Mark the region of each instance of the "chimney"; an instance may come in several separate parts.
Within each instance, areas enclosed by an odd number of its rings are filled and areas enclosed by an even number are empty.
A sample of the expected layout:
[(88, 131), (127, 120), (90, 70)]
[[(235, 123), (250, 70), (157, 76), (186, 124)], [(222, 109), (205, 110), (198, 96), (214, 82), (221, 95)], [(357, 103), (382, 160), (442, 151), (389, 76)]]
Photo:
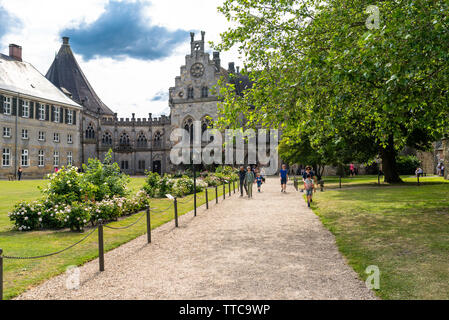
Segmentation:
[(234, 66), (234, 62), (229, 62), (228, 66), (228, 70), (229, 72), (234, 73), (235, 71)]
[(22, 47), (14, 44), (10, 44), (9, 47), (9, 56), (14, 59), (18, 61), (22, 61)]
[(194, 41), (195, 32), (194, 34), (194, 32), (190, 32), (191, 39), (191, 43), (195, 42)]
[(202, 42), (203, 40), (204, 42), (205, 36), (205, 31), (201, 31)]
[(238, 65), (236, 68), (237, 75), (239, 72), (240, 67)]
[(63, 45), (69, 45), (69, 37), (62, 37), (63, 43)]

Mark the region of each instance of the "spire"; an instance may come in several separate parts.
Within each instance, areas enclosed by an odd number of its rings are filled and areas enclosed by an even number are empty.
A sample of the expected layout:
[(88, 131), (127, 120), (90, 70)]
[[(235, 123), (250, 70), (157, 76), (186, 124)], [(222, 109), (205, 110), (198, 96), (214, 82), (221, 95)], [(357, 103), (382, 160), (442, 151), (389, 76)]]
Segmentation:
[(60, 49), (46, 75), (46, 78), (59, 88), (64, 88), (71, 93), (72, 99), (90, 111), (96, 113), (100, 110), (101, 114), (113, 115), (113, 112), (102, 102), (93, 89), (77, 62), (69, 44), (69, 37), (62, 37), (63, 42)]

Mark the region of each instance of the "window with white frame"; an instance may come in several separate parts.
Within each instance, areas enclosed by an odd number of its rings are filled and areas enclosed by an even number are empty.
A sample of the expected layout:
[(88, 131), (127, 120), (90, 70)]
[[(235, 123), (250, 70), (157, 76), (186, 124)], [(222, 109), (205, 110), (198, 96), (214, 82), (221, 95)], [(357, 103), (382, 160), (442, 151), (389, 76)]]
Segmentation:
[(2, 166), (6, 167), (10, 166), (11, 155), (10, 150), (9, 148), (3, 148), (2, 153)]
[(38, 153), (38, 165), (39, 167), (43, 167), (44, 165), (44, 150), (39, 150)]
[(39, 105), (39, 120), (45, 120), (46, 114), (46, 112), (45, 105), (41, 103)]
[(27, 149), (23, 149), (21, 153), (21, 166), (29, 166), (29, 153)]
[(67, 137), (67, 143), (72, 144), (70, 143), (74, 143), (73, 142), (72, 134), (68, 134)]
[(71, 152), (70, 150), (67, 154), (67, 164), (68, 166), (72, 166), (73, 158), (72, 150)]
[(60, 107), (55, 106), (54, 113), (54, 122), (60, 122)]
[(4, 96), (3, 99), (3, 113), (9, 115), (11, 114), (11, 97)]
[(55, 166), (59, 166), (59, 151), (54, 151), (53, 160), (53, 165)]
[(7, 127), (3, 127), (3, 137), (6, 138), (10, 138), (11, 136), (11, 128)]
[(28, 130), (26, 129), (22, 129), (22, 139), (28, 139)]
[(22, 105), (22, 117), (24, 117), (28, 118), (30, 114), (30, 112), (29, 101), (25, 100), (23, 100)]
[(45, 141), (45, 132), (41, 131), (39, 131), (38, 136), (38, 140), (41, 141)]
[(60, 142), (60, 138), (59, 133), (54, 133), (54, 142)]
[(67, 124), (73, 124), (73, 111), (71, 110), (67, 110)]

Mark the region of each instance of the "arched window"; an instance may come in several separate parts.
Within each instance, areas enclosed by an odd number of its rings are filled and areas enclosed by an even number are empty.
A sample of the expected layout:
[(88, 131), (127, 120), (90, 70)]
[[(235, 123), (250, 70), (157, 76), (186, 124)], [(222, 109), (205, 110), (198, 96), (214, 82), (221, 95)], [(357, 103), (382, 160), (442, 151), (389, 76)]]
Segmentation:
[(95, 139), (95, 131), (93, 126), (90, 122), (85, 132), (85, 135), (86, 139)]
[(120, 139), (120, 146), (130, 146), (130, 142), (129, 135), (125, 132), (121, 134)]
[(203, 133), (208, 129), (210, 128), (211, 123), (210, 118), (206, 117), (205, 116), (202, 120), (201, 126), (202, 132)]
[(112, 145), (112, 137), (111, 133), (107, 132), (105, 132), (102, 137), (102, 144), (107, 145)]
[(183, 128), (187, 131), (190, 136), (190, 142), (193, 143), (193, 119), (191, 118), (189, 118), (185, 120), (183, 124)]
[(138, 137), (137, 140), (137, 147), (139, 147), (143, 148), (147, 147), (147, 139), (144, 133), (142, 132), (140, 132)]
[(206, 98), (208, 97), (208, 93), (209, 91), (208, 87), (204, 86), (203, 88), (202, 86), (201, 92), (201, 96), (202, 98)]
[(160, 131), (157, 131), (154, 135), (154, 146), (156, 147), (160, 147), (162, 143), (162, 135)]

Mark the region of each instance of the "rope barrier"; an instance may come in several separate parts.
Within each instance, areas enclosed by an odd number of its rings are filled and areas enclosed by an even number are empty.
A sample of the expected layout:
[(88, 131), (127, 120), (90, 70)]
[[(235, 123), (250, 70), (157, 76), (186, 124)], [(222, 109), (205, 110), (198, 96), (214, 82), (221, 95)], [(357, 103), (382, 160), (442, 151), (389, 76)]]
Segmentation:
[(82, 239), (66, 248), (53, 253), (37, 256), (28, 257), (8, 256), (5, 255), (1, 257), (8, 259), (34, 259), (43, 258), (51, 256), (56, 255), (65, 251), (75, 246), (83, 241), (89, 237), (98, 227), (96, 227), (91, 231), (84, 237)]
[(143, 211), (142, 214), (136, 221), (129, 225), (124, 227), (114, 227), (106, 225), (103, 226), (110, 229), (119, 230), (126, 229), (134, 225), (142, 219), (145, 214), (145, 211)]
[(171, 208), (173, 205), (173, 203), (172, 203), (165, 209), (157, 211), (159, 210), (155, 210), (155, 208), (151, 208), (151, 212), (159, 213), (163, 213), (164, 212)]
[(192, 196), (187, 200), (186, 201), (187, 197), (182, 199), (186, 200), (184, 201), (180, 201), (178, 198), (177, 202), (178, 200), (178, 203), (185, 204), (191, 201), (194, 197), (194, 195), (190, 195)]

